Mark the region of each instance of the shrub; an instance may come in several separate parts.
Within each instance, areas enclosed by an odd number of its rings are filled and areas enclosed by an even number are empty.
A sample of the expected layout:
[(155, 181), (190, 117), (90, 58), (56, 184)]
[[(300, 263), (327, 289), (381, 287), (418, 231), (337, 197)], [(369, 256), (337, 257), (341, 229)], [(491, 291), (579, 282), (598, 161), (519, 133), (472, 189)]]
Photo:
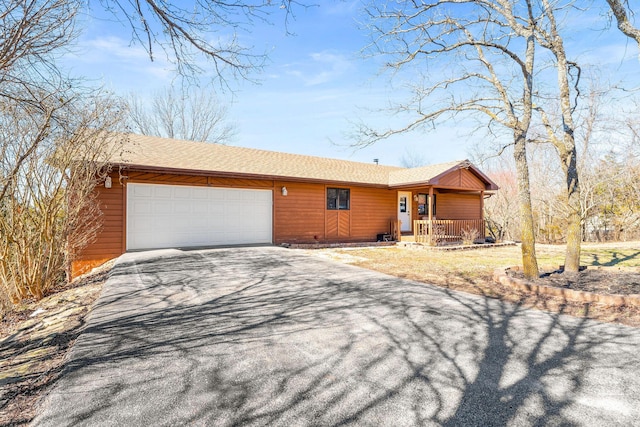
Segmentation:
[(461, 233), (462, 240), (464, 245), (472, 245), (480, 236), (480, 234), (476, 228), (471, 229), (467, 228), (462, 230)]

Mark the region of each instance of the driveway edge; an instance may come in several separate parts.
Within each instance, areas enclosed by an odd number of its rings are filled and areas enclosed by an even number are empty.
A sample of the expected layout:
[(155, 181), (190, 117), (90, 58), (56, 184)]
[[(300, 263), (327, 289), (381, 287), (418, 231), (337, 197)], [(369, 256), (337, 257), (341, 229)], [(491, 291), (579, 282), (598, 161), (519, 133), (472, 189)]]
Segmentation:
[(518, 266), (513, 266), (494, 269), (493, 280), (504, 285), (514, 289), (538, 295), (546, 295), (564, 297), (567, 301), (589, 303), (596, 302), (612, 306), (629, 306), (640, 307), (640, 294), (632, 294), (628, 295), (614, 294), (607, 295), (584, 291), (560, 288), (551, 286), (535, 284), (534, 282), (511, 277), (506, 272), (510, 270), (518, 271), (522, 268)]

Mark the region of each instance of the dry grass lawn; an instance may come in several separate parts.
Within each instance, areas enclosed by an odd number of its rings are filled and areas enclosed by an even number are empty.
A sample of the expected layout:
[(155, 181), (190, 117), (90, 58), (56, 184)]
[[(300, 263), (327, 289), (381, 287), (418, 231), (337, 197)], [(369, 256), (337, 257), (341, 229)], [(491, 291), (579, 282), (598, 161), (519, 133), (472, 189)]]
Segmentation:
[[(321, 255), (399, 277), (431, 284), (447, 288), (486, 296), (555, 312), (561, 312), (581, 317), (585, 316), (604, 321), (621, 323), (634, 326), (640, 326), (640, 312), (637, 308), (627, 307), (612, 307), (595, 304), (570, 303), (561, 298), (526, 294), (493, 282), (492, 275), (495, 268), (521, 265), (521, 254), (519, 246), (509, 246), (465, 251), (444, 251), (396, 247), (327, 249), (319, 250)], [(583, 244), (581, 263), (588, 266), (633, 267), (640, 267), (640, 242), (626, 242), (611, 244)], [(550, 245), (536, 245), (539, 267), (553, 269), (564, 263), (564, 246)]]

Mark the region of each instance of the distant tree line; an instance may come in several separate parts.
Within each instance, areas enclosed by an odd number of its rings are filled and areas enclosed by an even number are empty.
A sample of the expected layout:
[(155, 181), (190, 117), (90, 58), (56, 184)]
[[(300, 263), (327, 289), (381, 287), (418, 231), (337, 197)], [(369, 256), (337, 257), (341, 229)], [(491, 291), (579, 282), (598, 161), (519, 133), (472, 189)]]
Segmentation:
[[(578, 169), (581, 181), (580, 220), (583, 242), (627, 241), (640, 239), (640, 112), (633, 104), (629, 111), (607, 108), (606, 105), (620, 105), (622, 101), (613, 99), (608, 93), (606, 101), (600, 97), (591, 97), (590, 105), (584, 109), (577, 139), (580, 148)], [(562, 181), (556, 156), (551, 146), (538, 144), (531, 148), (529, 163), (532, 171), (531, 188), (535, 235), (536, 241), (542, 243), (565, 243), (566, 214), (561, 193)], [(520, 240), (520, 227), (515, 200), (517, 199), (513, 168), (505, 158), (482, 159), (485, 151), (477, 156), (501, 188), (499, 192), (486, 201), (485, 206), (489, 232), (497, 239)]]

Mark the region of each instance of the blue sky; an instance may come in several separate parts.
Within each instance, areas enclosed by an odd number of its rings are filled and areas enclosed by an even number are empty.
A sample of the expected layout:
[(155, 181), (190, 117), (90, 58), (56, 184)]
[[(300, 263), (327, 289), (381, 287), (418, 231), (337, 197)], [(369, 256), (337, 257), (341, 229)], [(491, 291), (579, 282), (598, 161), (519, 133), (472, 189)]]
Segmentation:
[[(326, 1), (315, 7), (296, 10), (295, 19), (290, 21), (289, 30), (296, 35), (288, 35), (276, 17), (273, 25), (257, 24), (251, 33), (241, 34), (240, 41), (255, 47), (257, 52), (269, 51), (269, 59), (262, 73), (251, 75), (261, 83), (230, 82), (234, 91), (221, 92), (219, 86), (213, 85), (222, 101), (231, 105), (229, 119), (237, 127), (237, 135), (231, 144), (263, 149), (371, 162), (376, 157), (384, 164), (399, 165), (403, 156), (413, 156), (428, 164), (466, 158), (477, 137), (468, 136), (470, 128), (462, 122), (450, 122), (425, 132), (404, 134), (363, 149), (351, 149), (347, 135), (354, 130), (351, 122), (362, 119), (371, 124), (392, 123), (397, 119), (371, 110), (382, 108), (402, 91), (400, 85), (391, 85), (389, 75), (378, 76), (381, 66), (381, 58), (364, 59), (359, 52), (367, 42), (367, 33), (358, 28), (360, 1)], [(150, 62), (146, 53), (139, 45), (131, 44), (130, 30), (118, 22), (87, 17), (83, 23), (83, 32), (73, 53), (65, 57), (65, 63), (73, 74), (82, 75), (122, 96), (133, 91), (143, 98), (155, 91), (171, 84), (174, 78), (170, 65), (159, 54), (155, 62)], [(592, 22), (581, 20), (571, 24), (581, 29), (567, 40), (568, 45), (585, 63), (598, 64), (605, 78), (624, 79), (638, 86), (636, 71), (639, 64), (635, 47), (623, 37), (603, 29), (601, 18), (594, 14)], [(93, 14), (105, 16), (94, 9)], [(205, 77), (202, 84), (208, 85)]]

